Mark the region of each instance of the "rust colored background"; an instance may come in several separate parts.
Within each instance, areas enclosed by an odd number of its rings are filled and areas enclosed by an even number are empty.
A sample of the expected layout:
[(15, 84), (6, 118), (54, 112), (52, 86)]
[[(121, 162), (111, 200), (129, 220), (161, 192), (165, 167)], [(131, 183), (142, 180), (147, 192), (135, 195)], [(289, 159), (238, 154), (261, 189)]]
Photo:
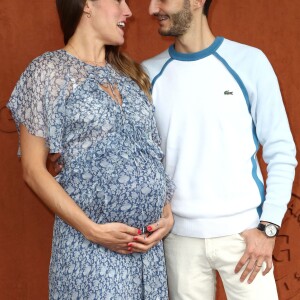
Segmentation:
[[(21, 73), (32, 59), (46, 51), (61, 48), (63, 44), (55, 9), (55, 0), (41, 0), (1, 0), (0, 17), (0, 184), (0, 300), (40, 300), (47, 299), (47, 280), (51, 243), (53, 216), (26, 186), (22, 179), (20, 163), (16, 156), (17, 146), (17, 136), (14, 125), (5, 106), (15, 84)], [(236, 0), (214, 0), (209, 20), (214, 33), (262, 49), (268, 57), (277, 73), (295, 141), (300, 146), (300, 130), (299, 125), (300, 109), (299, 105), (300, 85), (300, 0), (258, 0), (254, 1)], [(300, 189), (300, 178), (298, 169), (293, 190), (293, 196), (286, 214), (280, 234), (277, 240), (274, 256), (276, 281), (281, 300), (300, 299)], [(157, 33), (157, 24), (147, 15), (149, 0), (129, 0), (134, 15), (128, 27), (127, 40), (123, 50), (139, 61), (155, 54), (167, 47), (172, 40), (159, 37)], [(222, 290), (218, 291), (218, 300), (226, 299)]]

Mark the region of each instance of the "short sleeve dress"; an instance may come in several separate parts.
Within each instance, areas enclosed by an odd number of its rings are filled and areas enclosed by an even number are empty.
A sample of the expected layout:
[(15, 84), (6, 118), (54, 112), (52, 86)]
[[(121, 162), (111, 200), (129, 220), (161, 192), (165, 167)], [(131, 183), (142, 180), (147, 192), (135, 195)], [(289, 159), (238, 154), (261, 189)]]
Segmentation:
[[(118, 72), (108, 64), (103, 67), (97, 67), (86, 64), (63, 50), (44, 53), (32, 62), (22, 75), (13, 92), (8, 105), (19, 129), (20, 124), (24, 125), (31, 134), (44, 138), (50, 153), (62, 153), (63, 170), (56, 178), (60, 184), (91, 220), (97, 223), (120, 222), (139, 228), (152, 223), (159, 219), (165, 202), (171, 199), (174, 189), (174, 185), (165, 173), (162, 163), (163, 155), (159, 146), (159, 139), (153, 113), (153, 107), (145, 95), (134, 81)], [(56, 216), (54, 225), (52, 251), (49, 273), (49, 299), (80, 299), (84, 300), (125, 299), (132, 300), (139, 299), (168, 299), (165, 264), (162, 241), (145, 254), (136, 253), (125, 255), (118, 254), (88, 240), (79, 232)], [(123, 101), (122, 105), (118, 104), (99, 86), (105, 84), (117, 85)]]

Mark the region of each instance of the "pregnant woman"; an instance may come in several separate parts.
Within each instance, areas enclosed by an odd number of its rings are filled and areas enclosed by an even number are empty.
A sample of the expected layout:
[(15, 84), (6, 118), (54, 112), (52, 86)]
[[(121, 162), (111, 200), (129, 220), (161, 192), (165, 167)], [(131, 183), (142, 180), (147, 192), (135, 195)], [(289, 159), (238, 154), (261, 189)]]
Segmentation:
[[(161, 151), (149, 92), (150, 82), (140, 66), (121, 53), (118, 48), (124, 41), (124, 28), (131, 12), (124, 0), (57, 0), (57, 6), (66, 45), (64, 49), (48, 52), (33, 60), (22, 75), (14, 90), (8, 105), (16, 122), (20, 138), (20, 151), (25, 181), (42, 200), (55, 214), (52, 250), (49, 274), (49, 299), (115, 299), (168, 299), (162, 239), (172, 227), (173, 221), (169, 201), (172, 196), (174, 187), (164, 171), (161, 161), (163, 156)], [(54, 179), (46, 169), (46, 160), (49, 153), (61, 153), (62, 172)], [(144, 228), (148, 228), (149, 233), (144, 234)]]

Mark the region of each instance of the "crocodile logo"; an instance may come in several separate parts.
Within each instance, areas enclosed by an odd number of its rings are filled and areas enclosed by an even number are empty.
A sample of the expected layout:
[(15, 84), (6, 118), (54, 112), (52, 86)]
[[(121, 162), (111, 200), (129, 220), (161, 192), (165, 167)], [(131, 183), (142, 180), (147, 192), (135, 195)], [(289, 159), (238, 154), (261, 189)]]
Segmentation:
[(233, 95), (233, 92), (228, 90), (226, 90), (225, 92), (224, 90), (224, 95)]

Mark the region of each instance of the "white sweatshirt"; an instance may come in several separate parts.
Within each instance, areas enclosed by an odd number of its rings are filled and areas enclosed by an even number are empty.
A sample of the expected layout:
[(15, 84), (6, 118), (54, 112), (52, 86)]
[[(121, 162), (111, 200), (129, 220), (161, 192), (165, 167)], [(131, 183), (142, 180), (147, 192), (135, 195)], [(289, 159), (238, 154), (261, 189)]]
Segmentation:
[[(157, 122), (162, 142), (162, 148), (165, 153), (165, 169), (175, 182), (177, 189), (171, 203), (175, 221), (173, 233), (191, 237), (215, 237), (238, 233), (257, 226), (259, 219), (281, 225), (290, 198), (296, 163), (295, 146), (290, 130), (277, 79), (268, 60), (260, 50), (225, 39), (218, 36), (211, 46), (199, 52), (186, 54), (175, 51), (174, 46), (143, 63), (152, 81), (152, 92)], [(256, 156), (260, 143), (263, 147), (263, 158), (268, 166), (267, 188), (265, 192), (262, 176)]]

